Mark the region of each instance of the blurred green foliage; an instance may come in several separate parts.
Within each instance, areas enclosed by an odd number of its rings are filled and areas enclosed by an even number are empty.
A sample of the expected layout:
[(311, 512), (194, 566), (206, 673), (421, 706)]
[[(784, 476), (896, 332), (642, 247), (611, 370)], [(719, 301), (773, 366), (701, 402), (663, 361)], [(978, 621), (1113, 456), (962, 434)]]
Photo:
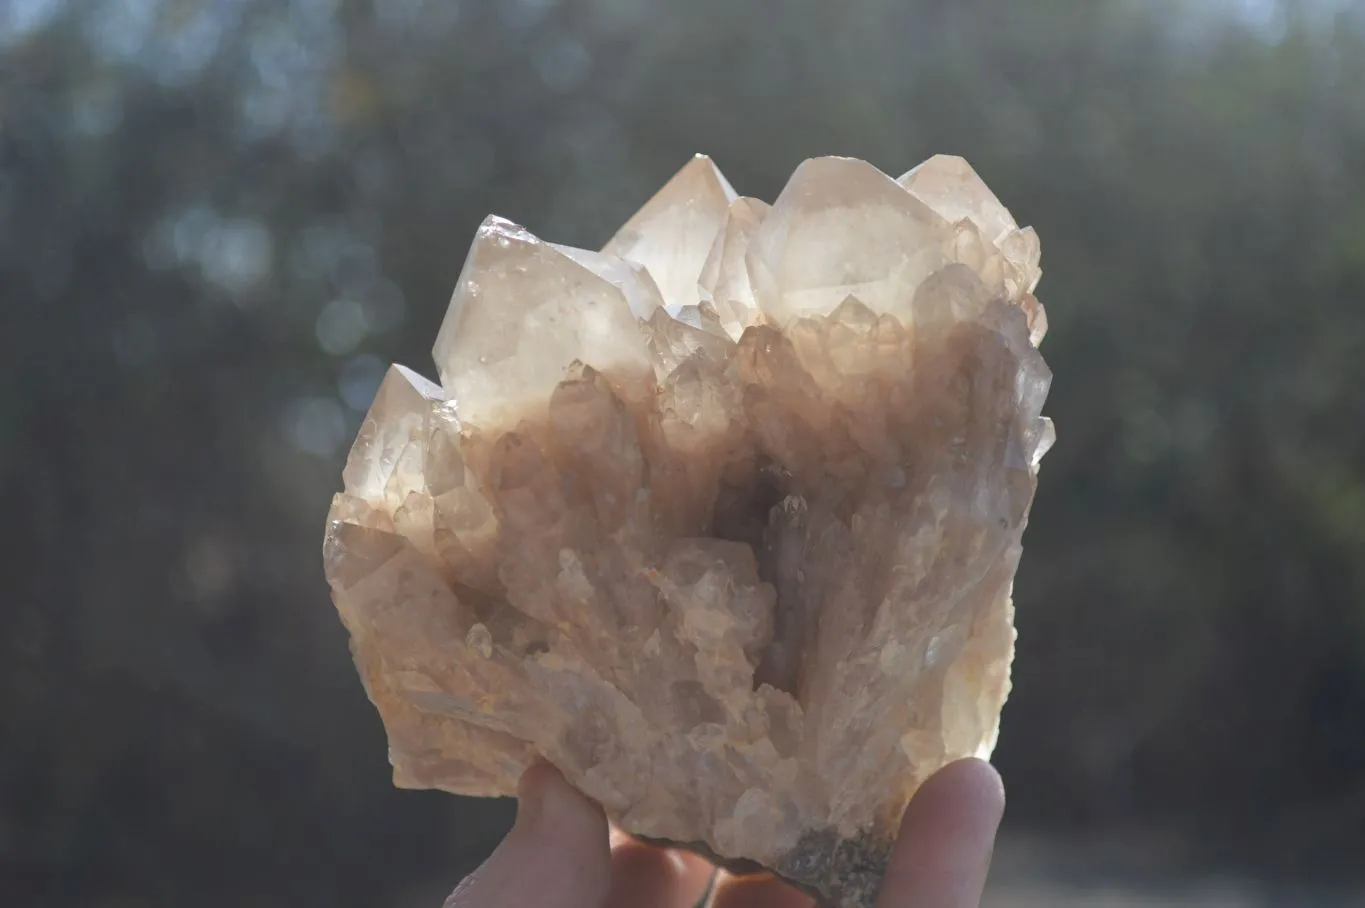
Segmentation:
[(653, 3), (646, 0), (12, 0), (0, 4), (0, 421), (0, 578), (0, 888), (18, 904), (401, 905), (413, 880), (451, 883), (500, 835), (506, 807), (390, 790), (381, 731), (357, 683), (321, 578), (317, 544), (342, 455), (386, 362), (422, 366), (475, 224), (492, 210), (560, 242), (596, 246), (695, 150), (711, 153), (742, 193), (771, 198), (804, 156), (860, 155), (895, 173), (936, 152), (965, 154), (1043, 243), (1057, 445), (1046, 461), (1017, 591), (1021, 650), (998, 761), (1010, 785), (1014, 828), (1113, 837), (1154, 828), (1190, 859), (1289, 874), (1358, 869), (1365, 842), (1365, 92), (1365, 11), (1346, 1), (1197, 0), (902, 0)]

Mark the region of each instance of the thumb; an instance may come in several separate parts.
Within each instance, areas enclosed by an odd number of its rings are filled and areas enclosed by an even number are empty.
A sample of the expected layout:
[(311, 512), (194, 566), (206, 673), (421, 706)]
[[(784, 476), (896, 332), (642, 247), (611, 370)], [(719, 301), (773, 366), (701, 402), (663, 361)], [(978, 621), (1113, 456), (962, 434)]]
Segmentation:
[(444, 908), (599, 908), (608, 893), (610, 877), (610, 857), (607, 822), (600, 808), (568, 784), (554, 767), (540, 762), (527, 770), (519, 781), (517, 818), (511, 831), (485, 863), (464, 879), (446, 901)]

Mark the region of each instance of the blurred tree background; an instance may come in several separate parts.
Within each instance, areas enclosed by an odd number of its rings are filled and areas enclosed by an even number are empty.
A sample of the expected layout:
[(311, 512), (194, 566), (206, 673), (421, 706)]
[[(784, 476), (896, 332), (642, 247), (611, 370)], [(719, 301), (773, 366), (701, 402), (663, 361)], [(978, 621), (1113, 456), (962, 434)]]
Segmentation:
[(510, 806), (391, 789), (380, 723), (363, 696), (320, 573), (321, 524), (347, 446), (389, 361), (422, 367), (476, 223), (494, 211), (558, 241), (595, 247), (695, 150), (711, 154), (742, 193), (772, 198), (801, 158), (833, 153), (864, 157), (895, 174), (935, 152), (963, 153), (1043, 242), (1057, 446), (1046, 461), (1017, 591), (1021, 645), (998, 761), (1012, 792), (1007, 837), (1084, 842), (1068, 873), (1112, 859), (1158, 875), (1242, 871), (1282, 879), (1360, 875), (1365, 846), (1365, 91), (1365, 8), (1348, 0), (787, 0), (120, 0), (0, 0), (0, 823), (0, 901), (7, 905), (433, 906), (504, 830)]

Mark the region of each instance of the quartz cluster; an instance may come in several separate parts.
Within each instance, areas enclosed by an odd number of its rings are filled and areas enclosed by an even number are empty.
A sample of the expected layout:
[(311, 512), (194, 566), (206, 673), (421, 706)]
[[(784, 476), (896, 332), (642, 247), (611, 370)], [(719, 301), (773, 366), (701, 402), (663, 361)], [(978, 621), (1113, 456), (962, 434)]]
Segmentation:
[(696, 156), (598, 252), (555, 245), (495, 216), (479, 228), (434, 347), (439, 385), (397, 365), (387, 374), (351, 452), (326, 527), (325, 570), (364, 684), (387, 729), (396, 784), (486, 797), (511, 794), (524, 767), (547, 759), (626, 831), (769, 869), (840, 908), (871, 905), (901, 811), (919, 784), (948, 761), (993, 750), (1013, 654), (1012, 585), (1040, 461), (1054, 434), (1041, 412), (1051, 376), (1037, 348), (1047, 325), (1037, 298), (1040, 248), (962, 158), (936, 156), (895, 180), (864, 161), (829, 156), (803, 162), (772, 205), (736, 194), (708, 157)]

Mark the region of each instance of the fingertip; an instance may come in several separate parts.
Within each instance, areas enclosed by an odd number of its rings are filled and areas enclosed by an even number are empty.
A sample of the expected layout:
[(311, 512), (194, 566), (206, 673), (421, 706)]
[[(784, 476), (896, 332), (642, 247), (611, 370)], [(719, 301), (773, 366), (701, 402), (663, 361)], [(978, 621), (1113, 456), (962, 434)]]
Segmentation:
[(527, 904), (544, 908), (598, 908), (607, 894), (610, 876), (607, 821), (601, 808), (570, 785), (554, 767), (541, 762), (527, 769), (519, 781), (517, 817), (511, 831), (486, 862), (458, 886), (446, 904), (448, 908), (522, 908)]
[(1005, 807), (1005, 791), (999, 772), (986, 761), (970, 758), (947, 765), (922, 785), (905, 810), (896, 843), (891, 855), (878, 904), (881, 908), (976, 908), (983, 892), (997, 832)]
[(975, 757), (958, 760), (945, 766), (921, 786), (902, 820), (902, 830), (906, 820), (921, 812), (945, 812), (952, 816), (958, 816), (994, 830), (1002, 819), (1006, 804), (1006, 794), (1002, 778), (996, 768), (987, 761)]
[(518, 782), (518, 803), (515, 829), (539, 829), (544, 826), (552, 827), (547, 832), (553, 834), (577, 835), (605, 845), (608, 839), (608, 825), (602, 808), (567, 782), (558, 769), (548, 762), (540, 761), (526, 769)]

